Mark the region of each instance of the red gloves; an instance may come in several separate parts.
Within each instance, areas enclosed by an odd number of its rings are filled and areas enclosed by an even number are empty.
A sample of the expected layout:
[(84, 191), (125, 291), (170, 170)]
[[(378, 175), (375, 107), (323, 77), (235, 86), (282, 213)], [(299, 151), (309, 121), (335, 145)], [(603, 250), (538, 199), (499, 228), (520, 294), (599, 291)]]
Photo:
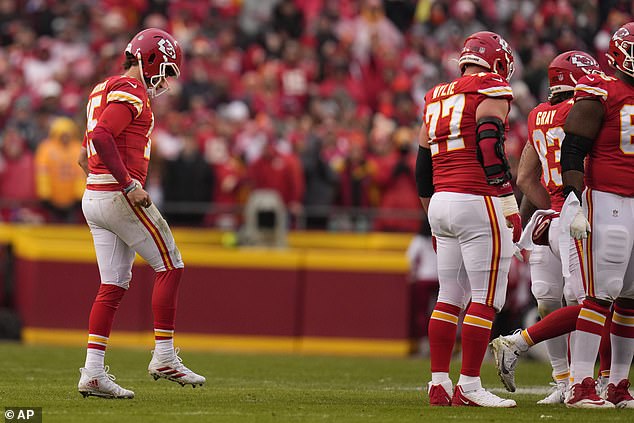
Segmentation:
[[(513, 228), (513, 242), (515, 243), (519, 241), (522, 233), (522, 227), (521, 218), (519, 213), (514, 213), (504, 217), (506, 217), (507, 226), (510, 228)], [(514, 197), (512, 201), (515, 201)]]

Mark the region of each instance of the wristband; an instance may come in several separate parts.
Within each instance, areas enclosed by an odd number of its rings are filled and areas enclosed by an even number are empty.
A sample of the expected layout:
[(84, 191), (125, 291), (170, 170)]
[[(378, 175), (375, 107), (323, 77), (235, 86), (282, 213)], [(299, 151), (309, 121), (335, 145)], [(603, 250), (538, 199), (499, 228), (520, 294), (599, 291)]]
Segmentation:
[(499, 196), (501, 202), (503, 214), (506, 217), (510, 216), (514, 214), (519, 214), (519, 211), (516, 199), (514, 195), (510, 194), (510, 195)]
[(123, 190), (126, 195), (128, 194), (136, 189), (137, 189), (137, 185), (135, 181), (132, 181), (128, 186), (123, 189), (125, 190)]

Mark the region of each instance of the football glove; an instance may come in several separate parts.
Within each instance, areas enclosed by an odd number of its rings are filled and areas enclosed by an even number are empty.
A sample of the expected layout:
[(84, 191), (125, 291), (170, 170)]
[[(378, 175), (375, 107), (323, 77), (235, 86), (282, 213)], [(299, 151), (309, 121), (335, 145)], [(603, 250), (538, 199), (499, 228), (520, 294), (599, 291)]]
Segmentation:
[(586, 239), (591, 230), (590, 224), (584, 214), (582, 209), (579, 209), (577, 213), (574, 217), (571, 223), (570, 228), (570, 235), (574, 238), (579, 240), (582, 239)]

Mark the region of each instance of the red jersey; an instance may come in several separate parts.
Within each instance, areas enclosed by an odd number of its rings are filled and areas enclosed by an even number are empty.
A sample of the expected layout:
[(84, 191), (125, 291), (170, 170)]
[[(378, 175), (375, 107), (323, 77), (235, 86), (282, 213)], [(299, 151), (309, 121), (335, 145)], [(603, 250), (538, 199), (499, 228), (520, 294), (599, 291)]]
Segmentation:
[(84, 145), (87, 149), (89, 170), (90, 174), (87, 181), (87, 189), (103, 191), (112, 191), (121, 190), (120, 186), (98, 155), (92, 143), (92, 131), (96, 126), (103, 111), (109, 103), (116, 102), (126, 105), (132, 114), (133, 120), (115, 139), (116, 146), (123, 162), (131, 177), (137, 180), (144, 186), (150, 157), (151, 141), (149, 137), (154, 125), (154, 119), (146, 89), (141, 82), (136, 79), (124, 76), (113, 76), (95, 86), (88, 99), (87, 112), (87, 127), (84, 139)]
[(574, 101), (570, 99), (554, 105), (548, 102), (541, 103), (530, 112), (528, 118), (528, 141), (533, 147), (539, 156), (542, 167), (542, 182), (551, 197), (551, 209), (560, 212), (564, 202), (560, 160), (560, 147), (565, 135), (563, 126)]
[(586, 161), (585, 176), (585, 184), (590, 188), (627, 197), (634, 197), (634, 86), (615, 78), (601, 74), (586, 75), (580, 80), (575, 88), (575, 101), (591, 98), (599, 100), (603, 105), (605, 112), (601, 129), (593, 143), (592, 149)]
[(476, 148), (476, 110), (479, 104), (487, 98), (504, 99), (510, 102), (513, 98), (512, 90), (507, 81), (497, 74), (483, 73), (465, 75), (449, 83), (437, 85), (426, 94), (423, 115), (427, 128), (432, 157), (434, 187), (436, 192), (444, 191), (497, 196), (498, 188), (488, 184), (482, 167), (477, 159)]

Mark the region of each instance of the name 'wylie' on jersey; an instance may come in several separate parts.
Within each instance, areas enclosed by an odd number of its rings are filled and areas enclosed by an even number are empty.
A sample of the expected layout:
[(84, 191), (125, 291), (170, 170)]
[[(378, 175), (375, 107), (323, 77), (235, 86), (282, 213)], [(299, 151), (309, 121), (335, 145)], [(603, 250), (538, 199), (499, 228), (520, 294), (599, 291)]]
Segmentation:
[(497, 196), (497, 187), (487, 183), (484, 171), (477, 159), (476, 132), (476, 109), (485, 98), (506, 99), (509, 103), (513, 98), (512, 89), (506, 80), (497, 74), (484, 72), (480, 73), (465, 75), (449, 83), (438, 85), (426, 93), (423, 114), (427, 128), (432, 157), (433, 179), (434, 188), (436, 192), (444, 191)]
[(561, 153), (560, 149), (565, 135), (563, 128), (566, 119), (574, 101), (570, 99), (553, 105), (549, 102), (541, 103), (530, 112), (528, 118), (528, 142), (532, 144), (539, 157), (542, 167), (542, 183), (546, 188), (551, 198), (551, 209), (560, 212), (564, 202), (560, 159)]
[(586, 160), (585, 183), (589, 188), (611, 193), (627, 197), (634, 197), (634, 87), (619, 79), (601, 74), (586, 75), (579, 80), (575, 88), (575, 101), (587, 99), (598, 99), (603, 104), (605, 112), (601, 129), (593, 143), (592, 149), (588, 157), (592, 160)]
[(133, 120), (115, 139), (115, 143), (122, 160), (131, 177), (144, 185), (146, 179), (150, 157), (151, 143), (150, 135), (154, 125), (154, 118), (146, 89), (138, 79), (123, 76), (113, 76), (96, 85), (89, 97), (87, 107), (87, 125), (83, 144), (87, 149), (89, 173), (87, 188), (102, 191), (114, 191), (122, 189), (99, 157), (92, 142), (92, 132), (97, 124), (102, 112), (109, 103), (117, 102), (126, 105), (132, 114)]

